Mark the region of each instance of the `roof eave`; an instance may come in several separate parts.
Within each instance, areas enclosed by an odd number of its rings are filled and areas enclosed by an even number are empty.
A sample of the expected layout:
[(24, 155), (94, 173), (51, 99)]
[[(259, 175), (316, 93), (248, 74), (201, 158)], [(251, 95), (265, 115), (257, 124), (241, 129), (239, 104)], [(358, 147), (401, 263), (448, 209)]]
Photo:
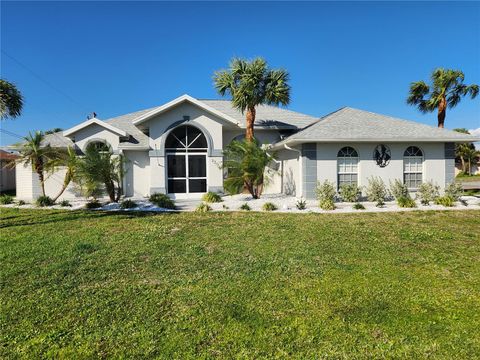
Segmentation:
[(103, 127), (108, 130), (112, 132), (117, 134), (117, 135), (125, 137), (128, 136), (127, 132), (111, 125), (105, 122), (95, 118), (93, 118), (64, 131), (63, 130), (62, 136), (67, 137), (81, 130), (82, 129), (94, 124)]

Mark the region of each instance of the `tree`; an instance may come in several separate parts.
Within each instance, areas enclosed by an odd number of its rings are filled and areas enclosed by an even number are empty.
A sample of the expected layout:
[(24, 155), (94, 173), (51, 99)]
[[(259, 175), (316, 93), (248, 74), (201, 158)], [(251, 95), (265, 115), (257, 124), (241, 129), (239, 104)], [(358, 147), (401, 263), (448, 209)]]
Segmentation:
[(63, 131), (63, 129), (61, 128), (55, 127), (57, 128), (55, 128), (45, 131), (45, 135), (53, 134), (59, 132)]
[(111, 151), (99, 151), (93, 146), (88, 146), (85, 152), (85, 156), (78, 161), (77, 172), (75, 177), (76, 181), (88, 196), (96, 197), (105, 191), (112, 202), (118, 202), (122, 193), (123, 167), (124, 161), (122, 156), (114, 156)]
[(44, 184), (46, 179), (45, 174), (53, 170), (55, 164), (58, 160), (60, 156), (60, 150), (52, 147), (48, 144), (46, 145), (42, 143), (44, 139), (44, 135), (42, 131), (37, 131), (33, 134), (31, 133), (23, 139), (25, 140), (19, 152), (19, 158), (16, 162), (25, 165), (31, 165), (32, 169), (38, 176), (42, 191), (42, 195), (46, 197)]
[(280, 69), (270, 69), (265, 60), (261, 58), (257, 58), (251, 61), (236, 58), (231, 61), (229, 69), (215, 72), (214, 79), (215, 88), (222, 97), (229, 93), (232, 99), (232, 105), (244, 114), (246, 111), (246, 137), (247, 141), (252, 141), (254, 137), (254, 125), (256, 114), (256, 107), (263, 104), (279, 106), (280, 105), (288, 105), (290, 101), (290, 87), (288, 83), (289, 77), (287, 71)]
[(472, 164), (477, 164), (480, 158), (480, 151), (479, 151), (474, 148), (469, 148), (467, 149), (466, 149), (463, 155), (466, 162), (467, 162), (468, 166), (468, 174), (472, 176)]
[(478, 94), (479, 90), (479, 86), (474, 84), (468, 86), (463, 84), (464, 78), (464, 74), (462, 71), (438, 68), (431, 73), (431, 85), (427, 85), (424, 81), (412, 82), (410, 86), (409, 95), (407, 99), (407, 103), (416, 106), (423, 114), (437, 110), (438, 114), (438, 127), (443, 129), (446, 116), (447, 107), (451, 109), (455, 107), (460, 102), (462, 97), (469, 95), (473, 100)]
[(264, 182), (269, 178), (265, 179), (267, 165), (274, 160), (274, 155), (269, 154), (267, 150), (259, 146), (258, 142), (255, 139), (251, 141), (232, 141), (226, 148), (224, 152), (224, 161), (223, 166), (227, 171), (227, 177), (224, 182), (225, 189), (231, 194), (239, 194), (245, 187), (254, 199), (259, 199), (263, 190)]
[[(467, 164), (466, 157), (468, 152), (469, 154), (470, 149), (475, 149), (475, 147), (473, 143), (458, 143), (455, 145), (455, 149), (456, 161), (460, 160), (462, 167), (462, 173), (467, 174)], [(454, 131), (465, 134), (470, 134), (470, 133), (467, 129), (463, 128), (455, 128)]]
[(0, 119), (15, 118), (20, 116), (23, 106), (23, 97), (21, 93), (14, 84), (0, 78)]
[(59, 159), (54, 166), (56, 167), (60, 166), (66, 169), (66, 171), (62, 185), (62, 186), (59, 192), (53, 199), (54, 202), (62, 195), (67, 188), (70, 183), (76, 179), (79, 160), (76, 154), (74, 149), (72, 147), (68, 147), (66, 151), (61, 155)]

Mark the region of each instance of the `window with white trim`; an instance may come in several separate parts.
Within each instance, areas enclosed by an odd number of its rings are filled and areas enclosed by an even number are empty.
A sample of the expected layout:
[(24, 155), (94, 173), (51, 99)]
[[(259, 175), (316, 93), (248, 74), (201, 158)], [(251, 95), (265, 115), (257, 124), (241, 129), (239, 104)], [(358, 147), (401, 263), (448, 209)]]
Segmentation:
[(357, 152), (354, 148), (350, 147), (344, 147), (337, 153), (337, 184), (339, 189), (343, 185), (358, 184), (358, 165), (359, 157)]
[(423, 162), (424, 158), (422, 150), (415, 146), (410, 146), (405, 150), (403, 159), (404, 167), (404, 182), (410, 190), (416, 190), (423, 181)]

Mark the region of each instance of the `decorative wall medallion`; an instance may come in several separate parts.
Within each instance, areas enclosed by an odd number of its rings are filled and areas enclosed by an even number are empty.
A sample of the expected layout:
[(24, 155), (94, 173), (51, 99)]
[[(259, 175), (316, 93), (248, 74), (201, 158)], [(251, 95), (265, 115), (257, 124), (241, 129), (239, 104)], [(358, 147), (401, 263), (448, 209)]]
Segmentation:
[(373, 154), (373, 159), (375, 160), (376, 164), (382, 168), (387, 166), (389, 163), (391, 159), (391, 153), (389, 147), (383, 144), (380, 144), (375, 147)]

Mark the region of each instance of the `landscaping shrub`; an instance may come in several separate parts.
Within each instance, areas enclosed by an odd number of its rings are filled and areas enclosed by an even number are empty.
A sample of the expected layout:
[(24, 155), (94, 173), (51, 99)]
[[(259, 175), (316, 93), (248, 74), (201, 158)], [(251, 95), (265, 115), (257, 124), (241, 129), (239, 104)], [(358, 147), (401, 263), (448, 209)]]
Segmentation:
[(445, 196), (439, 197), (435, 200), (435, 204), (440, 205), (442, 205), (446, 207), (451, 207), (455, 206), (455, 200), (451, 197), (447, 195)]
[(296, 208), (299, 210), (305, 210), (306, 208), (306, 200), (304, 199), (300, 199), (298, 200), (297, 200), (296, 204)]
[(336, 193), (335, 188), (333, 183), (327, 180), (326, 179), (323, 183), (318, 181), (317, 185), (316, 190), (317, 199), (320, 200), (327, 199), (331, 199), (333, 202)]
[(439, 187), (438, 185), (434, 185), (433, 182), (429, 181), (430, 182), (425, 182), (419, 185), (418, 189), (417, 190), (416, 197), (418, 200), (419, 198), (422, 205), (428, 205), (431, 203), (429, 202), (434, 202), (439, 196)]
[(154, 193), (149, 197), (149, 201), (157, 206), (161, 208), (171, 209), (175, 209), (175, 202), (165, 194), (159, 193)]
[(138, 206), (136, 202), (130, 199), (125, 199), (127, 200), (122, 201), (120, 205), (120, 208), (123, 209), (127, 209), (136, 208)]
[(277, 210), (277, 206), (274, 204), (270, 202), (265, 202), (267, 203), (263, 204), (262, 209), (265, 211), (273, 211)]
[(398, 203), (399, 207), (406, 208), (412, 208), (416, 207), (416, 204), (414, 200), (409, 196), (402, 196), (397, 198), (397, 205)]
[(454, 201), (458, 201), (461, 195), (462, 197), (463, 193), (463, 187), (461, 183), (460, 183), (453, 182), (446, 186), (445, 191), (445, 196), (451, 197), (450, 198)]
[(54, 205), (54, 201), (48, 196), (42, 196), (44, 195), (40, 196), (36, 199), (36, 205), (40, 207), (46, 207)]
[(249, 203), (245, 203), (240, 206), (240, 210), (249, 211), (251, 210), (251, 207), (247, 204)]
[(69, 201), (70, 200), (63, 200), (60, 202), (60, 206), (65, 207), (70, 207), (72, 206)]
[(335, 204), (333, 200), (329, 199), (322, 199), (324, 200), (320, 200), (319, 205), (320, 208), (324, 210), (335, 210)]
[(22, 206), (26, 205), (26, 202), (23, 200), (19, 200), (17, 203), (18, 206)]
[(85, 204), (85, 208), (88, 209), (94, 209), (99, 208), (103, 205), (96, 199), (92, 199), (94, 200), (91, 200)]
[(12, 204), (14, 199), (13, 196), (7, 194), (3, 194), (1, 195), (0, 196), (0, 204), (4, 205), (11, 204)]
[(202, 202), (202, 203), (198, 205), (195, 211), (198, 212), (203, 213), (211, 211), (213, 209), (206, 203)]
[(385, 184), (381, 178), (377, 177), (370, 177), (368, 180), (368, 185), (366, 189), (366, 192), (368, 200), (376, 203), (376, 206), (379, 207), (383, 206), (388, 195), (388, 191)]
[(408, 186), (398, 179), (395, 179), (392, 183), (390, 180), (390, 192), (395, 199), (398, 199), (402, 197), (410, 197), (408, 189)]
[(202, 196), (202, 200), (205, 202), (210, 203), (215, 203), (222, 202), (221, 196), (217, 193), (213, 192), (208, 192)]
[(357, 204), (356, 202), (353, 206), (353, 209), (358, 210), (365, 210), (365, 206), (362, 204), (357, 202)]
[(361, 188), (355, 184), (345, 184), (340, 187), (340, 195), (343, 201), (348, 202), (356, 202), (358, 201), (361, 194)]

